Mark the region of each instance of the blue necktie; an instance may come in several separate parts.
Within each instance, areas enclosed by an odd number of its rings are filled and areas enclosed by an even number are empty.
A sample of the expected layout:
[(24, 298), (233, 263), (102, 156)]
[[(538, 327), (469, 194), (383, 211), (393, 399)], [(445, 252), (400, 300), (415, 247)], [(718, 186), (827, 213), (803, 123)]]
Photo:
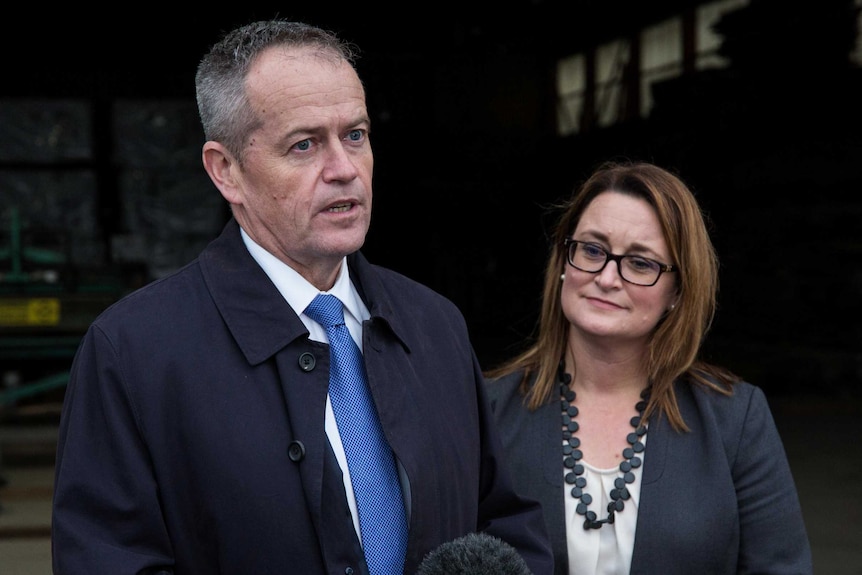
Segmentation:
[(368, 384), (363, 359), (345, 324), (341, 300), (332, 295), (318, 294), (304, 312), (325, 328), (329, 339), (331, 359), (329, 393), (339, 432), (345, 451), (358, 510), (363, 549), (371, 575), (402, 575), (406, 553), (408, 528), (399, 479), (394, 456), (385, 438)]

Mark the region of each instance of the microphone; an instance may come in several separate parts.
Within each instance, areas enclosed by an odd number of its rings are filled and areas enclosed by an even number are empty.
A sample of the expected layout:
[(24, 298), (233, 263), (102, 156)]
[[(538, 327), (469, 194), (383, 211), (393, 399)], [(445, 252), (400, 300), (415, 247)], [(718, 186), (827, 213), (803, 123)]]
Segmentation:
[(481, 532), (468, 534), (442, 544), (427, 554), (419, 565), (416, 575), (532, 575), (531, 571), (522, 557), (511, 545), (496, 537)]

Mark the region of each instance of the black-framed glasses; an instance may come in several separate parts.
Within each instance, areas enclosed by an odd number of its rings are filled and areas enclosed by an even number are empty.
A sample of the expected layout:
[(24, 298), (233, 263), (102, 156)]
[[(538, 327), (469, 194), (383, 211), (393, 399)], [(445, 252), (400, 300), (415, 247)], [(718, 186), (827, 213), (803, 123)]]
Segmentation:
[(624, 280), (630, 283), (641, 286), (654, 286), (664, 272), (675, 272), (679, 269), (675, 265), (665, 264), (649, 258), (635, 255), (619, 255), (611, 253), (598, 244), (590, 242), (584, 242), (566, 238), (563, 243), (567, 251), (567, 263), (578, 270), (590, 273), (600, 273), (610, 260), (616, 262), (620, 276)]

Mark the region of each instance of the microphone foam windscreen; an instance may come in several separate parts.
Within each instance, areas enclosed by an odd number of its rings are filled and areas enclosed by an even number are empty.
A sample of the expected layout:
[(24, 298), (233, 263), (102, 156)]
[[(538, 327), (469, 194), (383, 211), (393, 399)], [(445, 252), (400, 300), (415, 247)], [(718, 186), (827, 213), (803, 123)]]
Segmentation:
[(523, 559), (513, 547), (500, 539), (484, 533), (471, 533), (445, 543), (428, 553), (420, 564), (416, 575), (532, 575), (531, 571)]

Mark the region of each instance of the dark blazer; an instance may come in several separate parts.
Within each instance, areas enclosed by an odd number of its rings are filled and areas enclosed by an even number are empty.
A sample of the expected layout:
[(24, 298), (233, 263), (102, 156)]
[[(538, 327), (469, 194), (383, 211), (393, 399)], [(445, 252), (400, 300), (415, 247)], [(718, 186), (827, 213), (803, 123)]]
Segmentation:
[[(75, 358), (63, 408), (57, 453), (52, 535), (55, 574), (339, 575), (367, 573), (344, 495), (340, 471), (323, 429), (329, 370), (328, 346), (308, 339), (305, 327), (243, 245), (237, 223), (231, 220), (220, 235), (189, 265), (121, 299), (97, 318), (86, 334)], [(409, 478), (411, 511), (405, 574), (414, 573), (422, 558), (439, 544), (481, 529), (516, 547), (536, 574), (552, 573), (552, 557), (539, 505), (517, 497), (500, 462), (502, 448), (492, 423), (481, 376), (462, 315), (449, 300), (396, 273), (370, 264), (358, 253), (349, 257), (350, 274), (372, 315), (364, 325), (364, 354), (370, 383), (386, 435)]]
[[(690, 429), (688, 433), (673, 432), (666, 419), (652, 419), (648, 430), (631, 571), (631, 575), (812, 574), (812, 557), (797, 492), (782, 443), (763, 392), (749, 383), (736, 384), (734, 395), (729, 397), (677, 382), (675, 390), (682, 415)], [(487, 384), (490, 399), (518, 492), (541, 503), (555, 555), (555, 574), (567, 575), (568, 565), (563, 498), (569, 496), (563, 486), (561, 420), (561, 402), (555, 401), (529, 413), (517, 389), (522, 373), (513, 373)]]

